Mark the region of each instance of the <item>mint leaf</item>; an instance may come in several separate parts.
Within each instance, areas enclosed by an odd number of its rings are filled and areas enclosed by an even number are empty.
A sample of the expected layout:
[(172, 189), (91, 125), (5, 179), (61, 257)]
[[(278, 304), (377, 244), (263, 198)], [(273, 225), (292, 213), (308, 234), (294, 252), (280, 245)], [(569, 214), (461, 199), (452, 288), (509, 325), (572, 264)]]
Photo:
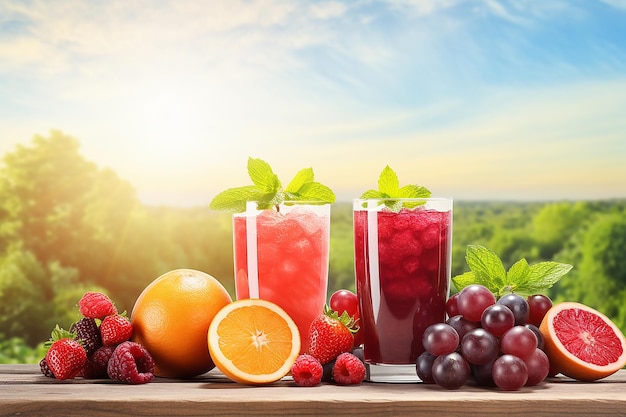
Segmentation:
[(368, 190), (361, 195), (361, 199), (380, 199), (385, 198), (383, 195), (383, 194), (376, 190)]
[(299, 171), (286, 188), (285, 191), (287, 193), (298, 194), (303, 185), (309, 182), (314, 182), (314, 174), (312, 168), (307, 168)]
[(466, 252), (466, 261), (471, 271), (475, 273), (478, 278), (484, 282), (484, 285), (493, 291), (493, 288), (503, 288), (506, 284), (506, 271), (498, 255), (486, 248), (478, 245), (468, 245)]
[(400, 211), (403, 207), (414, 208), (425, 203), (421, 202), (402, 202), (395, 199), (429, 198), (432, 194), (426, 187), (415, 185), (408, 185), (400, 187), (397, 174), (387, 164), (379, 176), (378, 183), (378, 190), (367, 190), (361, 195), (360, 199), (388, 199), (385, 203), (386, 207), (395, 212)]
[(395, 197), (399, 197), (399, 180), (397, 174), (387, 165), (383, 170), (380, 175), (378, 180), (378, 184), (379, 192), (386, 197), (392, 198)]
[(429, 198), (431, 195), (431, 193), (426, 187), (414, 185), (406, 185), (399, 189), (397, 197), (406, 198)]
[(572, 265), (550, 261), (545, 261), (533, 265), (529, 267), (529, 271), (527, 279), (523, 283), (519, 283), (515, 291), (521, 294), (530, 295), (543, 292), (554, 285), (556, 283), (574, 267)]
[(514, 263), (506, 272), (502, 262), (496, 253), (484, 247), (477, 245), (468, 245), (466, 252), (466, 262), (471, 270), (452, 278), (452, 282), (459, 292), (468, 285), (477, 284), (484, 285), (498, 298), (512, 292), (525, 296), (534, 294), (543, 293), (557, 282), (568, 272), (572, 269), (572, 265), (549, 261), (529, 265), (525, 257)]
[(517, 292), (518, 287), (523, 285), (528, 280), (530, 271), (531, 269), (526, 259), (522, 258), (510, 267), (507, 273), (507, 286), (503, 289), (504, 293), (509, 292)]
[(214, 197), (209, 206), (211, 209), (218, 210), (223, 210), (233, 212), (242, 212), (246, 210), (246, 201), (258, 201), (262, 196), (257, 187), (255, 186), (245, 186), (243, 187), (231, 188), (223, 191)]
[(320, 183), (314, 181), (310, 181), (302, 185), (297, 195), (297, 200), (304, 201), (316, 202), (325, 203), (333, 203), (336, 198), (334, 193), (326, 186)]
[(454, 277), (453, 276), (452, 281), (455, 287), (459, 290), (473, 284), (479, 284), (484, 285), (476, 276), (475, 272), (470, 271)]
[(279, 180), (268, 163), (260, 159), (250, 157), (248, 160), (248, 173), (251, 179), (257, 188), (266, 194), (270, 194), (274, 193), (281, 188), (281, 184)]
[(323, 204), (335, 202), (335, 194), (327, 186), (314, 181), (314, 176), (312, 168), (301, 169), (285, 189), (282, 188), (282, 183), (267, 162), (257, 158), (248, 158), (248, 173), (254, 185), (226, 189), (214, 197), (209, 206), (213, 209), (235, 212), (242, 212), (246, 210), (246, 203), (250, 201), (257, 201), (257, 208), (261, 210), (270, 209), (278, 206), (286, 201), (294, 201), (311, 202)]

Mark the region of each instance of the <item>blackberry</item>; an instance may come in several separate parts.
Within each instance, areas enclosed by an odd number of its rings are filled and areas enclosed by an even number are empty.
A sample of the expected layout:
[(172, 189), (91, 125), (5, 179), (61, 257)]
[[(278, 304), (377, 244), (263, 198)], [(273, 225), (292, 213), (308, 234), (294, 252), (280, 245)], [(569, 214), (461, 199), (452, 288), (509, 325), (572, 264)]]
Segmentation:
[(70, 329), (71, 332), (76, 333), (76, 339), (82, 342), (88, 356), (94, 353), (99, 348), (102, 346), (100, 331), (94, 318), (83, 318), (72, 325)]
[(45, 360), (45, 357), (40, 360), (39, 365), (41, 373), (45, 376), (51, 378), (55, 378), (55, 376), (48, 366), (46, 359)]

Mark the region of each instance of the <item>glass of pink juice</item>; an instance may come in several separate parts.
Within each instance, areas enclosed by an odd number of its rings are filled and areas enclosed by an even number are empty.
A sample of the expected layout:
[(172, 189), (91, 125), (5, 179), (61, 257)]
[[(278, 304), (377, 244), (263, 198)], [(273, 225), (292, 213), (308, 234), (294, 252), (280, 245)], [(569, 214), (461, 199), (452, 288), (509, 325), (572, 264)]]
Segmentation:
[(367, 380), (381, 382), (419, 382), (415, 368), (416, 358), (423, 352), (422, 337), (424, 330), (431, 324), (445, 321), (445, 305), (449, 292), (451, 269), (452, 198), (429, 198), (425, 199), (401, 199), (355, 200), (353, 206), (355, 266), (356, 287), (361, 317), (360, 327), (363, 334), (365, 359), (368, 370)]
[(282, 204), (276, 209), (256, 210), (256, 202), (248, 203), (246, 212), (233, 215), (234, 265), (237, 299), (250, 298), (258, 298), (274, 302), (285, 310), (298, 326), (302, 343), (301, 352), (305, 353), (308, 349), (307, 338), (310, 324), (316, 316), (322, 313), (326, 300), (328, 281), (330, 214), (330, 204), (317, 204), (296, 202)]

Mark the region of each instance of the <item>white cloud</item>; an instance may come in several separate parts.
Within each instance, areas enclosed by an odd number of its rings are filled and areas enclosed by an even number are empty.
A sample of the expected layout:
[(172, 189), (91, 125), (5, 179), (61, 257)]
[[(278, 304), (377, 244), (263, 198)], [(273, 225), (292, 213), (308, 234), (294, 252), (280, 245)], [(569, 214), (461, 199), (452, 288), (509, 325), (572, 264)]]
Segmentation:
[(347, 6), (342, 3), (334, 1), (330, 1), (326, 2), (313, 3), (310, 7), (311, 12), (314, 17), (320, 19), (329, 19), (337, 17), (343, 15), (347, 10)]
[(600, 0), (601, 2), (613, 7), (621, 9), (626, 10), (626, 0)]

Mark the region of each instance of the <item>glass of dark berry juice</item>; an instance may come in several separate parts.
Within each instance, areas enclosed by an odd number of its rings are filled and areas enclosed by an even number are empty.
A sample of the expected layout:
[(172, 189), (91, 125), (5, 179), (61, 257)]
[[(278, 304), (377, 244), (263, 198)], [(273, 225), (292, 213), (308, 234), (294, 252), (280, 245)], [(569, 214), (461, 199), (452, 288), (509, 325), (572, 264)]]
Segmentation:
[(367, 379), (374, 382), (419, 382), (415, 368), (416, 359), (423, 352), (422, 337), (424, 330), (431, 324), (445, 321), (445, 305), (449, 292), (451, 270), (452, 198), (426, 198), (422, 199), (390, 199), (354, 200), (353, 206), (355, 269), (356, 286), (360, 312), (360, 327), (363, 334)]

